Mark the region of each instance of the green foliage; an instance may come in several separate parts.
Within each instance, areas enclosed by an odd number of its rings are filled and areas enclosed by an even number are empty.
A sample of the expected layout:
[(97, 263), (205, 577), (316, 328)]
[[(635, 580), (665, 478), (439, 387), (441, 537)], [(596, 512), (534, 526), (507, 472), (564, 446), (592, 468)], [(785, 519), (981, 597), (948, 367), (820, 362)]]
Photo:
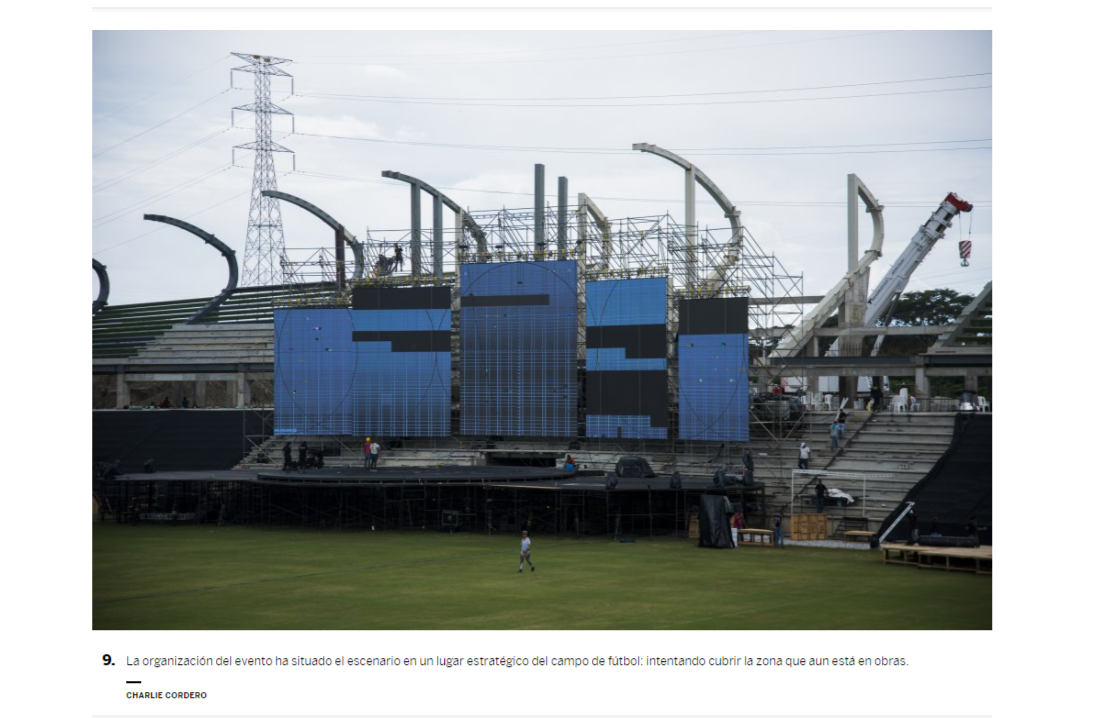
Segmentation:
[[(973, 299), (972, 295), (960, 294), (953, 289), (940, 288), (919, 292), (904, 292), (896, 303), (888, 322), (889, 326), (945, 326), (953, 323), (964, 309)], [(935, 341), (936, 336), (890, 336), (885, 339), (880, 353), (884, 356), (913, 356), (926, 352)], [(873, 345), (873, 339), (867, 341), (868, 347)], [(933, 386), (933, 394), (938, 396), (937, 390)], [(879, 322), (880, 326), (888, 323)]]
[(990, 629), (992, 625), (992, 580), (987, 577), (882, 565), (879, 552), (790, 547), (782, 551), (760, 548), (702, 549), (685, 539), (642, 539), (627, 544), (601, 538), (577, 539), (536, 535), (532, 558), (538, 570), (518, 574), (518, 535), (444, 534), (429, 532), (331, 532), (211, 526), (124, 526), (93, 525), (93, 629), (508, 629)]

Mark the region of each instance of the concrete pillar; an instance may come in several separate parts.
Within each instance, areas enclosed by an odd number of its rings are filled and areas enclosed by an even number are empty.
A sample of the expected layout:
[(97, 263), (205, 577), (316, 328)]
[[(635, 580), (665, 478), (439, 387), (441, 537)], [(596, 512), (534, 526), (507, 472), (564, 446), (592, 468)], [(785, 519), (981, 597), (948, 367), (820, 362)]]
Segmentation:
[(237, 389), (238, 408), (246, 408), (251, 403), (251, 392), (250, 381), (246, 373), (240, 373), (236, 381)]
[(697, 274), (696, 257), (697, 233), (695, 199), (696, 176), (693, 168), (685, 171), (685, 220), (686, 242), (686, 288), (691, 289), (695, 286)]
[(919, 399), (926, 399), (930, 397), (930, 383), (923, 366), (917, 366), (915, 369), (915, 380), (916, 390), (914, 396)]
[(433, 199), (433, 275), (439, 277), (443, 277), (443, 206), (442, 197), (436, 193)]
[(238, 380), (228, 380), (226, 383), (226, 400), (227, 406), (233, 408), (237, 405), (239, 393), (239, 386)]
[(564, 253), (567, 249), (568, 243), (568, 179), (565, 177), (558, 177), (558, 223), (557, 248), (560, 253)]
[(965, 376), (964, 383), (964, 389), (970, 391), (977, 393), (978, 389), (978, 375), (974, 373), (969, 373)]
[(421, 188), (413, 182), (410, 186), (411, 233), (410, 244), (410, 255), (409, 259), (412, 277), (420, 274), (420, 253), (422, 236), (421, 217)]
[(130, 384), (126, 379), (126, 375), (119, 372), (116, 376), (116, 408), (121, 410), (125, 406), (129, 406), (131, 402)]
[(206, 395), (207, 382), (204, 380), (198, 380), (195, 382), (194, 397), (194, 406), (199, 407), (205, 406), (207, 400)]
[(535, 164), (534, 185), (534, 248), (537, 252), (545, 249), (545, 166), (541, 164)]
[(858, 265), (858, 219), (859, 185), (857, 176), (853, 174), (848, 174), (848, 201), (847, 205), (848, 239), (848, 271), (854, 271)]
[(345, 272), (345, 234), (342, 228), (335, 229), (335, 260), (336, 284), (340, 290), (344, 289), (346, 285)]

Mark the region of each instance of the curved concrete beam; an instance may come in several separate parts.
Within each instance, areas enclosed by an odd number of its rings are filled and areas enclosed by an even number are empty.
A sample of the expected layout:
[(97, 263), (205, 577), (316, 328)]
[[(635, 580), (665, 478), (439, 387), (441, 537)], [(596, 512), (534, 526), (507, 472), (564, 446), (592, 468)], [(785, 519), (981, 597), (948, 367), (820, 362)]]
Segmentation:
[[(477, 244), (477, 253), (484, 255), (487, 251), (486, 234), (482, 228), (476, 223), (468, 212), (450, 198), (435, 187), (420, 179), (395, 171), (383, 171), (381, 176), (408, 183), (436, 198), (454, 212), (461, 221), (461, 227), (470, 232)], [(456, 238), (456, 245), (462, 241), (460, 233)], [(460, 247), (456, 247), (457, 257), (461, 256)]]
[(238, 278), (238, 266), (234, 251), (213, 235), (198, 228), (186, 222), (173, 218), (160, 215), (144, 214), (144, 220), (159, 222), (180, 228), (195, 235), (221, 252), (228, 262), (229, 277), (227, 285), (218, 295), (208, 302), (184, 323), (188, 324), (195, 324), (214, 310), (231, 295), (237, 286)]
[(587, 233), (586, 228), (587, 217), (592, 218), (593, 222), (601, 232), (601, 256), (600, 263), (595, 267), (600, 271), (605, 271), (609, 268), (611, 257), (611, 226), (609, 221), (597, 204), (586, 193), (578, 193), (578, 202), (579, 242), (584, 242)]
[(632, 149), (657, 155), (679, 166), (687, 172), (686, 190), (687, 260), (689, 267), (687, 278), (688, 287), (692, 287), (695, 283), (696, 268), (695, 263), (696, 236), (693, 189), (694, 180), (704, 188), (722, 209), (732, 228), (724, 259), (713, 268), (713, 273), (708, 282), (718, 288), (722, 286), (729, 270), (739, 259), (742, 249), (742, 229), (740, 213), (718, 186), (693, 164), (684, 158), (663, 148), (647, 143), (635, 143)]
[(285, 192), (274, 190), (263, 190), (261, 195), (288, 202), (307, 211), (325, 223), (335, 232), (336, 240), (336, 252), (337, 276), (340, 286), (345, 284), (342, 247), (343, 243), (350, 246), (355, 256), (355, 278), (359, 279), (365, 276), (365, 265), (362, 245), (355, 238), (352, 233), (330, 215), (317, 206), (303, 199)]
[(92, 261), (94, 270), (98, 276), (99, 286), (98, 298), (93, 303), (92, 312), (94, 315), (106, 306), (110, 288), (108, 276), (105, 265), (104, 265), (94, 258)]
[(854, 269), (858, 262), (857, 252), (858, 244), (858, 232), (857, 205), (853, 201), (855, 193), (861, 198), (872, 219), (873, 230), (872, 245), (866, 252), (875, 254), (875, 258), (880, 257), (884, 241), (884, 222), (882, 213), (884, 208), (878, 200), (857, 175), (852, 174), (848, 176), (849, 188), (854, 188), (855, 192), (849, 191), (849, 215), (848, 219), (849, 241), (849, 271)]

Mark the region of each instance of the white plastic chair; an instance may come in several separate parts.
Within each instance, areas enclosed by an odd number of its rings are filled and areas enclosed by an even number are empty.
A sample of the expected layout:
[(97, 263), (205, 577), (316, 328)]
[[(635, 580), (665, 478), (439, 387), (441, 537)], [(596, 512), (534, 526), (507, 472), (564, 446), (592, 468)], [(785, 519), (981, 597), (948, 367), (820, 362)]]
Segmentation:
[(904, 412), (908, 410), (908, 388), (902, 388), (897, 395), (892, 398), (891, 407), (892, 411), (897, 412)]
[(987, 412), (991, 411), (991, 407), (989, 402), (983, 396), (979, 395), (977, 397), (977, 402), (978, 410), (983, 412)]
[(831, 394), (825, 394), (823, 398), (823, 402), (826, 409), (830, 411), (834, 409), (834, 396)]

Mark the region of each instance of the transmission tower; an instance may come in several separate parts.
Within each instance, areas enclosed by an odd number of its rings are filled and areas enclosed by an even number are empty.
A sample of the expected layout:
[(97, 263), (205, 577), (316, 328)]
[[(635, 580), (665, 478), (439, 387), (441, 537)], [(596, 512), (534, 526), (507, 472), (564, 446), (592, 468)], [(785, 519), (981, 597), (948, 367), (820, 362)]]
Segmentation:
[(288, 115), (291, 119), (293, 114), (274, 104), (271, 99), (271, 80), (272, 76), (293, 77), (278, 66), (292, 60), (253, 54), (231, 53), (250, 64), (232, 70), (254, 74), (255, 99), (253, 103), (232, 109), (255, 113), (255, 141), (235, 147), (255, 151), (252, 191), (243, 266), (243, 286), (260, 286), (286, 283), (289, 265), (286, 258), (280, 207), (277, 199), (263, 196), (262, 191), (278, 189), (272, 153), (293, 151), (274, 142), (272, 138), (272, 115)]

